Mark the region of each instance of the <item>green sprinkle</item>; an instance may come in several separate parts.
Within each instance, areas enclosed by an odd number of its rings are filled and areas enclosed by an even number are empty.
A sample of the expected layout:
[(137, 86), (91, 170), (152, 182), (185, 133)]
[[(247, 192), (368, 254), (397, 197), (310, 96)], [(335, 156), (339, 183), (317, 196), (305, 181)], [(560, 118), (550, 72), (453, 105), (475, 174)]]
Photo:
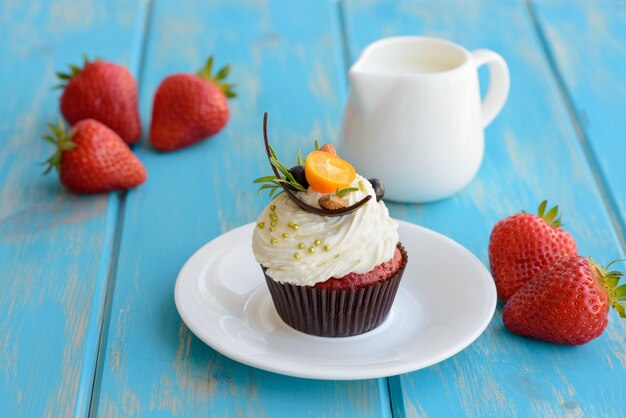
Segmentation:
[(309, 246), (308, 251), (310, 254), (314, 254), (316, 252), (316, 248), (314, 247), (310, 247)]
[(289, 233), (283, 233), (282, 236), (284, 238), (289, 238)]
[(270, 232), (274, 232), (275, 231), (275, 227), (274, 226), (270, 226), (269, 229)]
[(273, 213), (276, 209), (276, 206), (275, 205), (271, 205), (270, 209)]
[(270, 222), (270, 226), (275, 227), (277, 223), (275, 220), (273, 220)]
[(271, 220), (276, 221), (278, 219), (276, 215), (274, 213), (270, 213), (269, 217)]
[(291, 228), (295, 231), (299, 229), (299, 226), (296, 224), (292, 224)]
[(271, 238), (270, 242), (271, 244), (275, 244), (278, 243), (278, 239), (276, 238)]
[(258, 226), (259, 229), (263, 229), (265, 225), (264, 222), (259, 222), (257, 226)]
[(294, 253), (294, 258), (296, 259), (300, 259), (301, 256), (300, 253), (296, 253), (298, 252)]
[(358, 188), (363, 192), (367, 191), (365, 189), (365, 188), (364, 184), (362, 180), (361, 179), (358, 183)]
[(319, 246), (321, 244), (321, 240), (317, 239), (314, 241), (314, 244), (315, 246)]
[(305, 244), (303, 243), (299, 243), (298, 246), (299, 249), (303, 249), (305, 248)]
[(329, 245), (325, 245), (323, 248), (325, 252), (326, 250), (326, 252), (330, 251), (330, 247)]

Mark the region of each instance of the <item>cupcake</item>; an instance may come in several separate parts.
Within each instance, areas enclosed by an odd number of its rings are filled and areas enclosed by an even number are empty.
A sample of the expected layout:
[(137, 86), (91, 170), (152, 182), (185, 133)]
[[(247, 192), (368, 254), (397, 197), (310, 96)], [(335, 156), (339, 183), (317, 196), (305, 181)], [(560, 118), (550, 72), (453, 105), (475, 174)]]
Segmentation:
[[(253, 253), (263, 272), (275, 307), (281, 319), (291, 327), (307, 334), (329, 337), (352, 336), (367, 332), (379, 326), (388, 316), (408, 259), (406, 252), (398, 240), (398, 223), (391, 218), (385, 205), (381, 199), (384, 192), (383, 184), (376, 179), (368, 180), (359, 175), (350, 164), (339, 157), (329, 144), (308, 154), (305, 161), (298, 155), (298, 165), (288, 170), (278, 159), (265, 134), (266, 147), (274, 175), (260, 178), (254, 182), (263, 183), (260, 190), (269, 190), (275, 197), (258, 218), (252, 241)], [(266, 134), (266, 114), (264, 130)]]

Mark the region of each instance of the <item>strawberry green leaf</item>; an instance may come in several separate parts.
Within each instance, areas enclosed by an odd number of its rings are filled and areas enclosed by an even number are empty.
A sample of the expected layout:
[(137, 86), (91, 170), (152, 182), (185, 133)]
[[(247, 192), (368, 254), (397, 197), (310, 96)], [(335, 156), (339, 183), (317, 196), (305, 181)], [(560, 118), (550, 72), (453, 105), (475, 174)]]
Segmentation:
[(558, 211), (558, 205), (556, 205), (547, 212), (543, 218), (547, 221), (545, 222), (551, 223), (557, 217)]
[[(605, 268), (607, 270), (608, 270), (615, 264), (619, 262), (626, 262), (626, 259), (618, 259), (609, 263)], [(623, 275), (624, 274), (620, 272), (616, 272), (618, 273)]]
[(538, 208), (538, 215), (543, 218), (545, 213), (545, 211), (547, 204), (547, 200), (543, 200), (540, 204)]
[(624, 306), (621, 302), (626, 300), (626, 284), (616, 287), (623, 274), (621, 271), (607, 271), (610, 267), (618, 261), (625, 261), (623, 260), (617, 260), (610, 263), (604, 268), (600, 267), (590, 256), (589, 260), (592, 265), (597, 269), (601, 276), (602, 281), (609, 295), (609, 300), (612, 306), (622, 318), (626, 318), (626, 310)]
[(563, 224), (561, 220), (561, 216), (557, 217), (551, 224), (554, 228), (558, 228), (562, 226)]
[(49, 129), (54, 133), (58, 138), (60, 131), (54, 124), (50, 123), (47, 125)]
[(59, 145), (59, 149), (62, 151), (68, 151), (73, 149), (77, 147), (77, 144), (69, 140), (60, 143)]
[(233, 84), (221, 83), (223, 84), (219, 84), (219, 86), (222, 90), (226, 96), (228, 98), (232, 98), (236, 97), (236, 93), (233, 90), (234, 86)]
[(60, 119), (57, 126), (51, 123), (47, 125), (53, 134), (54, 135), (46, 135), (42, 138), (51, 144), (55, 145), (56, 149), (55, 153), (46, 161), (47, 166), (43, 173), (44, 175), (49, 173), (53, 167), (60, 173), (61, 168), (60, 166), (63, 152), (69, 151), (77, 147), (76, 143), (71, 140), (74, 135), (74, 132), (67, 133), (63, 122)]
[(547, 223), (554, 228), (558, 228), (563, 225), (561, 220), (561, 216), (559, 213), (559, 206), (557, 205), (552, 208), (546, 212), (547, 200), (543, 200), (540, 204), (537, 212), (539, 217), (540, 217)]
[[(56, 72), (57, 77), (60, 79), (61, 83), (54, 86), (56, 88), (66, 88), (67, 84), (71, 79), (82, 71), (86, 65), (87, 65), (91, 62), (88, 57), (87, 54), (83, 54), (83, 66), (82, 68), (76, 65), (72, 64), (68, 64), (70, 71), (68, 72)], [(101, 59), (97, 58), (96, 61)]]
[(224, 81), (230, 73), (230, 65), (226, 65), (221, 68), (217, 73), (218, 74), (213, 75), (213, 69), (214, 59), (211, 55), (207, 60), (203, 68), (199, 70), (196, 74), (198, 77), (202, 78), (211, 82), (219, 88), (224, 94), (228, 99), (236, 97), (236, 94), (234, 90), (234, 85), (229, 83), (225, 83)]
[(221, 68), (218, 72), (215, 77), (217, 80), (221, 80), (226, 78), (229, 75), (230, 71), (230, 65), (225, 65), (225, 66)]
[(213, 65), (213, 60), (214, 60), (213, 56), (209, 56), (206, 62), (204, 67), (197, 74), (203, 78), (211, 78), (212, 69)]
[(605, 279), (605, 282), (608, 288), (611, 289), (615, 288), (619, 281), (620, 277), (618, 276), (611, 276), (607, 275)]
[(619, 300), (624, 301), (626, 300), (626, 284), (624, 284), (620, 286), (615, 288), (613, 293), (615, 297)]

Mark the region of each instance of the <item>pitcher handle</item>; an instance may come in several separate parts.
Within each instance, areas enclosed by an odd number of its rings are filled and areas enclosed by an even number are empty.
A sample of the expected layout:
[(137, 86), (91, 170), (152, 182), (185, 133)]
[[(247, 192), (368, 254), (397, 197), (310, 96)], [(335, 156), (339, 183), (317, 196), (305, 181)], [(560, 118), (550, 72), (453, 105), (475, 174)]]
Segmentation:
[(472, 52), (471, 53), (475, 61), (476, 69), (487, 63), (490, 76), (490, 84), (482, 104), (482, 122), (483, 128), (487, 127), (495, 118), (501, 110), (505, 103), (508, 96), (510, 85), (509, 71), (505, 60), (498, 54), (492, 51), (484, 49), (480, 49)]

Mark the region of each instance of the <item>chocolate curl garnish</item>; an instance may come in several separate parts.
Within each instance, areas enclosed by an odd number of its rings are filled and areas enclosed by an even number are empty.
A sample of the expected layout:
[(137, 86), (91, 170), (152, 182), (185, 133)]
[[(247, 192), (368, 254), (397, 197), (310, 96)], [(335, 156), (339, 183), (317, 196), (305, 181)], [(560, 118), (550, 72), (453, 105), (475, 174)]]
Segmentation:
[[(342, 216), (354, 212), (369, 201), (372, 197), (370, 194), (353, 205), (343, 208), (335, 210), (329, 210), (312, 206), (302, 201), (284, 184), (280, 182), (280, 184), (287, 196), (299, 206), (299, 207), (308, 212), (322, 216)], [(271, 158), (271, 154), (267, 131), (267, 125), (268, 113), (265, 111), (264, 116), (263, 126), (264, 142), (268, 160)], [(270, 160), (270, 165), (276, 177), (280, 178), (279, 172)]]

